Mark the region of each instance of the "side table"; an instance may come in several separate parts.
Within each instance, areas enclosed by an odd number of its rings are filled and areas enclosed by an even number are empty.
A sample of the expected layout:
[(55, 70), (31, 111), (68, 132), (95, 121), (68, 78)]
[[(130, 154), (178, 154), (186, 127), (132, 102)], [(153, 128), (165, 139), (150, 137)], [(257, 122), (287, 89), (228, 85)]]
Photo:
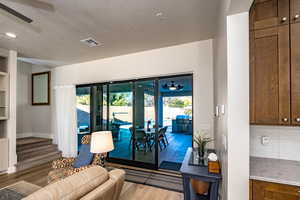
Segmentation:
[(189, 165), (190, 155), (191, 157), (192, 152), (192, 148), (189, 148), (186, 153), (185, 157), (180, 170), (181, 173), (183, 178), (184, 200), (191, 200), (200, 199), (202, 198), (198, 198), (193, 189), (191, 185), (191, 178), (207, 182), (211, 183), (210, 184), (209, 194), (207, 199), (210, 200), (218, 200), (218, 195), (219, 183), (221, 180), (221, 174), (217, 174), (209, 173), (208, 171), (208, 167), (206, 166), (201, 166)]

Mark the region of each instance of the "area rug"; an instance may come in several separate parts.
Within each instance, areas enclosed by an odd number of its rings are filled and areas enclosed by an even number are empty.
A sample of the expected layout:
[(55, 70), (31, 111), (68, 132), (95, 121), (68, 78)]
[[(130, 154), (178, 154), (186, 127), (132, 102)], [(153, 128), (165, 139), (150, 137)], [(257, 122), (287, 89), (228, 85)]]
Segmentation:
[(0, 192), (0, 200), (20, 200), (25, 197), (25, 196), (15, 191), (5, 188), (3, 189), (1, 189)]
[(175, 171), (179, 171), (181, 167), (181, 163), (171, 162), (167, 161), (163, 161), (160, 166), (159, 168), (162, 169), (172, 170)]
[(183, 189), (182, 178), (183, 177), (174, 175), (175, 176), (153, 172), (149, 172), (140, 170), (136, 170), (124, 168), (121, 168), (126, 171), (125, 181), (132, 182), (134, 183), (147, 185), (164, 189), (179, 192), (183, 192)]

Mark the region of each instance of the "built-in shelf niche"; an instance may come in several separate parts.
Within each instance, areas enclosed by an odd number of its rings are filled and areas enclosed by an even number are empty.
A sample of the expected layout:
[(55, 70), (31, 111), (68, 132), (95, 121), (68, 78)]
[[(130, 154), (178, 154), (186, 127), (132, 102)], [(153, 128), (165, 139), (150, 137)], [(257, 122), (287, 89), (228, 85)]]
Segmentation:
[[(0, 120), (7, 120), (8, 118), (9, 97), (9, 77), (7, 63), (7, 58), (5, 57), (0, 57)], [(1, 130), (1, 126), (0, 128)]]
[(2, 138), (6, 138), (7, 136), (7, 122), (4, 120), (0, 120), (0, 140)]
[(1, 57), (0, 55), (0, 72), (8, 72), (7, 62), (7, 58), (5, 57)]

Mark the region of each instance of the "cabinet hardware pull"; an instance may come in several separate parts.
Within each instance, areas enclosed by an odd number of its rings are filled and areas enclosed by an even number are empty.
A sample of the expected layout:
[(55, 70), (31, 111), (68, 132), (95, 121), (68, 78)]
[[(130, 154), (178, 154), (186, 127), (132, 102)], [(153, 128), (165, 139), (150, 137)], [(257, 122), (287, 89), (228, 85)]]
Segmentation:
[(283, 23), (287, 21), (287, 17), (283, 17), (281, 20), (282, 24)]
[(295, 120), (296, 122), (300, 122), (300, 118), (296, 118)]
[(300, 17), (299, 14), (297, 14), (294, 16), (294, 20), (296, 20)]
[(284, 122), (288, 122), (288, 118), (283, 118), (282, 121)]

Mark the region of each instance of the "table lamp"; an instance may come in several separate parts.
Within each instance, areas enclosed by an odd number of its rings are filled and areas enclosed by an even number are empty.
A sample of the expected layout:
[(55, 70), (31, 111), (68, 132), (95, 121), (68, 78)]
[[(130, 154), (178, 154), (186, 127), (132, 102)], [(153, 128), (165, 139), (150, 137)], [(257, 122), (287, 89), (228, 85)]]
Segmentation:
[(101, 166), (105, 167), (104, 158), (105, 160), (104, 154), (113, 150), (114, 148), (113, 140), (111, 131), (98, 131), (100, 132), (96, 132), (92, 133), (91, 140), (91, 144), (90, 151), (93, 153), (101, 154), (101, 158), (100, 156), (101, 162)]

